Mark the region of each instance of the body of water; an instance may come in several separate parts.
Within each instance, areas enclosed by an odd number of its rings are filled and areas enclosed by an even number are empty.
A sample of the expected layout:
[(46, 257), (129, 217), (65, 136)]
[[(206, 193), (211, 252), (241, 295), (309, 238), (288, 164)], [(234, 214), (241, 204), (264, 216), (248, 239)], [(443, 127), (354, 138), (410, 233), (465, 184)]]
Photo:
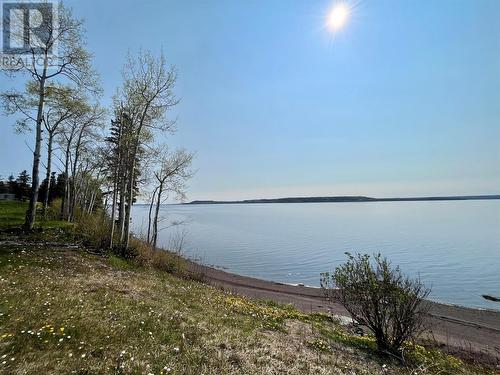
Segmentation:
[[(186, 234), (183, 254), (206, 264), (222, 267), (230, 272), (274, 281), (319, 286), (320, 272), (331, 271), (346, 258), (344, 252), (382, 253), (407, 274), (420, 277), (425, 284), (432, 288), (431, 299), (442, 302), (482, 308), (500, 309), (500, 303), (483, 300), (482, 294), (500, 295), (500, 201), (496, 200), (472, 201), (400, 202), (261, 204), (183, 205), (163, 205), (160, 212), (164, 219), (160, 227), (167, 227), (171, 221), (185, 221), (183, 225), (164, 229), (159, 236), (159, 245), (166, 247), (181, 231)], [(136, 234), (144, 233), (147, 223), (148, 206), (136, 205), (133, 211), (133, 227)]]

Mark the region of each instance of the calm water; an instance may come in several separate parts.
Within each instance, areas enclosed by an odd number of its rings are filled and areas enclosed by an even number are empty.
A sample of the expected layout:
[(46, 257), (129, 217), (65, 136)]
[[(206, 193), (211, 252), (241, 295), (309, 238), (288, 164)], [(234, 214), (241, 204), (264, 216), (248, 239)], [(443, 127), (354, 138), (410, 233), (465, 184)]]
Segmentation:
[[(167, 246), (176, 232), (186, 231), (185, 254), (206, 264), (220, 266), (232, 272), (269, 280), (319, 286), (319, 273), (333, 270), (335, 265), (345, 260), (345, 251), (380, 252), (410, 275), (418, 275), (432, 289), (431, 298), (438, 301), (474, 307), (500, 309), (500, 304), (484, 300), (480, 294), (500, 295), (500, 201), (404, 202), (336, 203), (217, 205), (164, 205), (161, 211), (165, 221), (161, 224), (165, 226), (172, 220), (186, 220), (187, 224), (161, 231), (158, 244)], [(143, 231), (147, 216), (147, 206), (135, 206), (133, 214), (135, 233)]]

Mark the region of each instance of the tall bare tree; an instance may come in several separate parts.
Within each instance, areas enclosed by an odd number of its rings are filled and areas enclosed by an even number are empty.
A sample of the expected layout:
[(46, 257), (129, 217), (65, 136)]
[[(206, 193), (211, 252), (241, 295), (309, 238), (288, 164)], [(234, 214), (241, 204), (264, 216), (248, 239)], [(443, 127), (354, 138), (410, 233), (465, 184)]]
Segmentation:
[(47, 90), (46, 101), (46, 109), (43, 118), (43, 122), (47, 135), (47, 147), (46, 178), (45, 176), (46, 185), (45, 194), (43, 198), (43, 206), (42, 215), (45, 216), (48, 204), (51, 185), (50, 177), (51, 173), (53, 148), (54, 138), (64, 130), (63, 126), (66, 121), (82, 112), (82, 100), (77, 93), (75, 89), (69, 86), (58, 85), (50, 87), (50, 90)]
[(64, 131), (59, 134), (58, 142), (62, 150), (64, 150), (62, 161), (64, 167), (65, 181), (64, 196), (62, 200), (60, 217), (69, 221), (73, 219), (73, 212), (76, 202), (76, 192), (78, 185), (78, 166), (81, 160), (82, 153), (91, 152), (89, 145), (100, 140), (100, 131), (103, 127), (106, 111), (96, 103), (90, 103), (88, 98), (82, 96), (78, 103), (78, 110), (65, 122)]
[[(159, 213), (161, 204), (167, 199), (170, 193), (175, 193), (177, 199), (183, 199), (185, 195), (186, 180), (192, 177), (193, 173), (190, 169), (193, 157), (193, 155), (181, 149), (170, 154), (165, 146), (164, 151), (160, 154), (159, 161), (159, 168), (154, 172), (155, 182), (155, 188), (156, 194), (152, 195), (152, 200), (156, 199), (156, 203), (154, 217), (152, 221), (152, 231), (150, 243), (152, 244), (154, 250), (157, 244), (157, 239), (159, 231)], [(148, 227), (148, 233), (150, 231)]]
[(86, 147), (91, 142), (100, 140), (100, 135), (98, 131), (103, 128), (104, 120), (107, 112), (95, 102), (89, 109), (80, 116), (76, 117), (77, 133), (72, 146), (73, 155), (71, 172), (70, 187), (70, 196), (68, 221), (72, 220), (75, 207), (77, 200), (77, 196), (78, 178), (80, 177), (78, 174), (78, 167), (82, 153), (90, 149)]
[(151, 52), (141, 50), (136, 58), (129, 55), (123, 71), (123, 85), (115, 102), (120, 103), (117, 112), (125, 113), (131, 121), (131, 145), (129, 157), (128, 174), (124, 189), (126, 191), (124, 212), (123, 247), (128, 248), (129, 244), (131, 208), (133, 203), (137, 180), (137, 165), (141, 162), (140, 157), (141, 147), (154, 141), (153, 132), (166, 132), (175, 130), (175, 121), (165, 119), (167, 111), (178, 103), (173, 91), (177, 76), (174, 68), (168, 66), (163, 53), (158, 57), (153, 56)]

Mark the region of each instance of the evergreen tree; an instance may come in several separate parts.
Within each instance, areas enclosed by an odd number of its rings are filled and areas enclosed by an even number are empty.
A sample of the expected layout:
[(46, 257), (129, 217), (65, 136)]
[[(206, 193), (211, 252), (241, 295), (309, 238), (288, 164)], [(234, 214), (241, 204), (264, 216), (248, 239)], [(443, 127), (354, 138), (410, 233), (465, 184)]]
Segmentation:
[(52, 172), (51, 174), (50, 181), (49, 198), (49, 202), (52, 202), (55, 198), (59, 197), (57, 195), (57, 189), (56, 182), (57, 184), (56, 176), (56, 172)]
[(46, 195), (48, 185), (47, 184), (47, 179), (45, 178), (40, 185), (39, 190), (39, 195), (43, 197)]
[(16, 181), (17, 185), (16, 192), (15, 191), (16, 197), (16, 198), (25, 201), (30, 196), (31, 184), (30, 186), (31, 179), (27, 171), (23, 170), (19, 175)]
[(53, 195), (54, 198), (59, 198), (63, 199), (64, 198), (66, 182), (67, 178), (66, 179), (66, 174), (62, 171), (57, 177), (56, 183), (54, 184)]

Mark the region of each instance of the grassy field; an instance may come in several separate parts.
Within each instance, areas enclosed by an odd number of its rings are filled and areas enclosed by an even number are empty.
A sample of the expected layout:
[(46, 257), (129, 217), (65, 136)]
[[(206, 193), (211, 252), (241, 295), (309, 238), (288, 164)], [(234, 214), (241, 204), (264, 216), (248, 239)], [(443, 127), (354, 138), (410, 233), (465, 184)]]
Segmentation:
[(21, 226), (24, 222), (25, 215), (28, 205), (26, 202), (8, 201), (0, 201), (0, 228)]
[[(26, 211), (28, 207), (28, 202), (10, 201), (0, 201), (0, 228), (13, 228), (20, 227), (24, 224)], [(65, 228), (71, 226), (72, 224), (65, 221), (51, 220), (41, 220), (38, 219), (35, 223), (35, 228)]]
[(292, 307), (249, 300), (195, 281), (182, 279), (165, 272), (116, 257), (90, 254), (87, 249), (64, 245), (57, 246), (24, 241), (0, 230), (0, 373), (9, 374), (277, 374), (451, 374), (487, 373), (485, 369), (466, 365), (456, 358), (418, 346), (408, 345), (405, 351), (407, 362), (405, 366), (390, 358), (376, 356), (372, 337), (352, 335), (327, 315), (301, 314)]

